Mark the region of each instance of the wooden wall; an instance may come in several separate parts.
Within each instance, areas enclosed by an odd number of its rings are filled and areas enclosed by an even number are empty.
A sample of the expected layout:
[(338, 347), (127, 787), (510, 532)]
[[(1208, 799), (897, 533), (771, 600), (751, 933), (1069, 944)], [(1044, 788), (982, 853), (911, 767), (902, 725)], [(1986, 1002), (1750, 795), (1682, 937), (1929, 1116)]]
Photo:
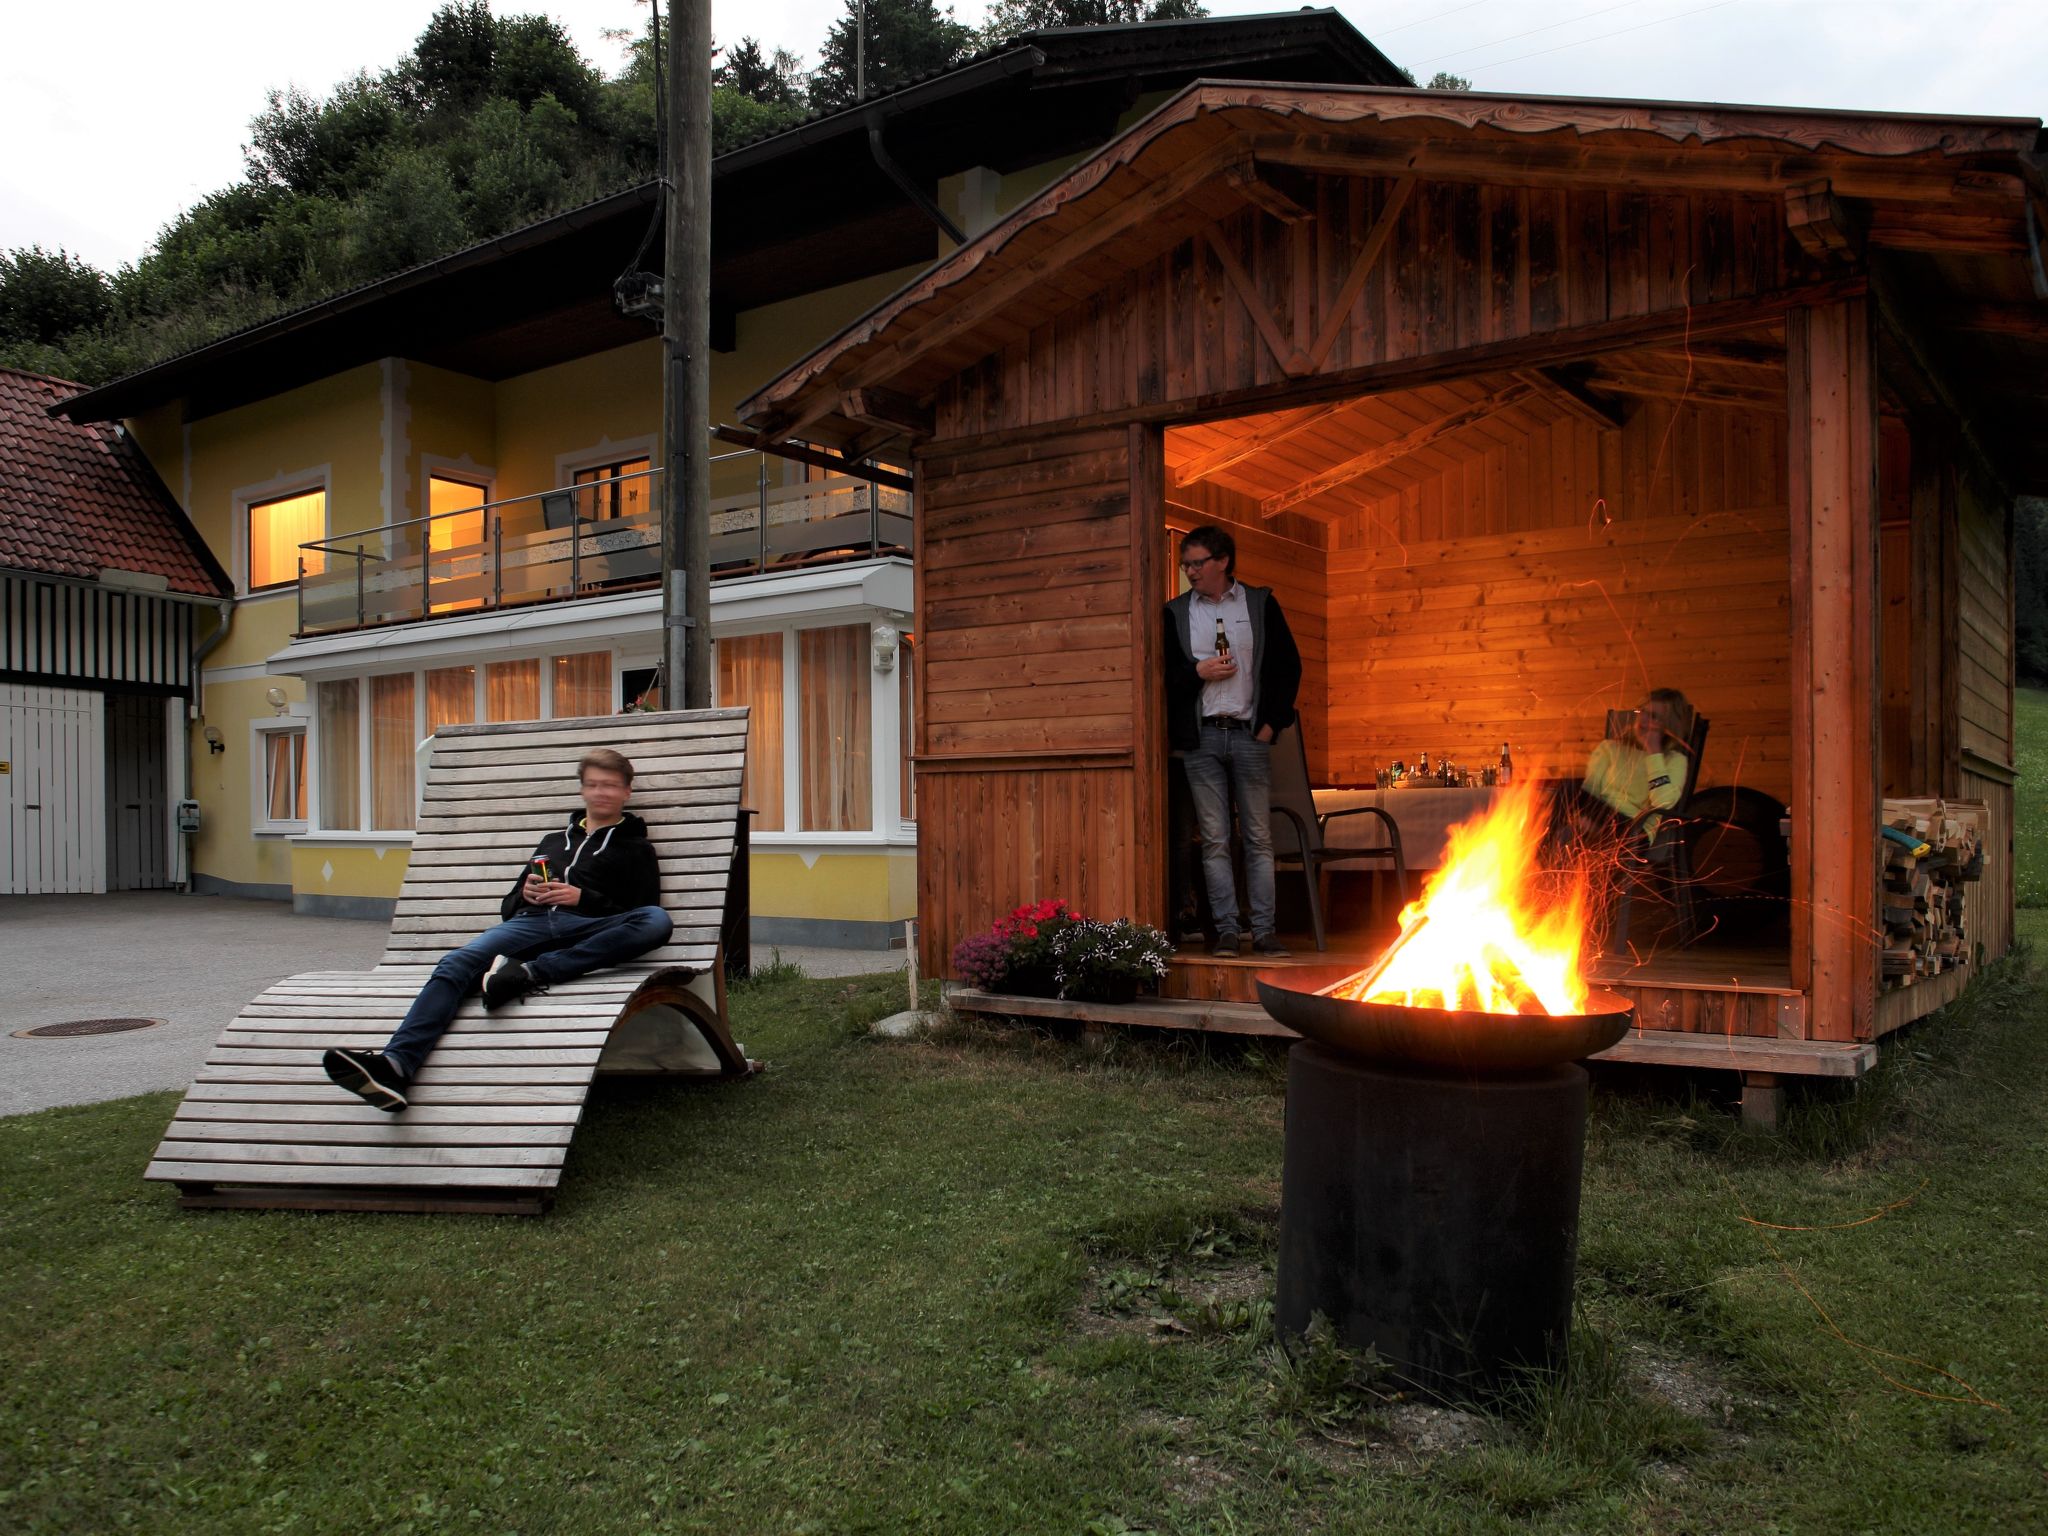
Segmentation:
[(1604, 729), (1604, 711), (1633, 703), (1650, 686), (1679, 686), (1713, 722), (1703, 784), (1749, 784), (1780, 799), (1789, 793), (1788, 563), (1784, 420), (1764, 413), (1645, 400), (1618, 432), (1564, 420), (1512, 446), (1496, 446), (1365, 509), (1343, 529), (1329, 568), (1331, 782), (1370, 783), (1376, 767), (1421, 753), (1490, 764), (1506, 739), (1524, 772), (1576, 774)]
[[(1327, 526), (1305, 517), (1262, 518), (1256, 500), (1210, 482), (1168, 489), (1164, 513), (1172, 559), (1177, 557), (1179, 535), (1205, 522), (1228, 529), (1237, 545), (1239, 578), (1274, 590), (1302, 656), (1303, 675), (1298, 704), (1304, 723), (1311, 781), (1324, 782), (1328, 772), (1329, 736), (1327, 722), (1329, 659), (1328, 620)], [(1176, 568), (1169, 563), (1167, 593), (1179, 591)]]
[[(1786, 233), (1782, 204), (1774, 199), (1722, 193), (1591, 192), (1422, 181), (1409, 198), (1355, 302), (1343, 311), (1314, 373), (1340, 373), (1765, 294), (1811, 276)], [(1250, 390), (1283, 387), (1290, 377), (1275, 345), (1312, 354), (1354, 269), (1356, 256), (1395, 185), (1390, 179), (1314, 177), (1315, 218), (1289, 225), (1250, 208), (1216, 225), (1218, 239), (1267, 314), (1263, 324), (1206, 238), (1199, 236), (1088, 293), (1077, 292), (1071, 307), (942, 385), (935, 398), (939, 439), (1003, 432), (1178, 401), (1205, 403)]]
[(1162, 920), (1164, 873), (1151, 868), (1163, 835), (1150, 824), (1164, 809), (1136, 793), (1136, 764), (1157, 759), (1156, 701), (1135, 678), (1156, 661), (1161, 577), (1158, 489), (1162, 472), (1159, 434), (1120, 429), (977, 452), (933, 452), (920, 457), (917, 565), (920, 666), (918, 680), (919, 906), (922, 962), (932, 974), (950, 974), (950, 946), (1023, 902), (1060, 896), (1091, 913)]
[(1983, 918), (1975, 937), (1992, 957), (2004, 953), (2012, 944), (2015, 893), (2013, 769), (2015, 765), (2012, 510), (2009, 503), (1975, 476), (1960, 476), (1957, 527), (1958, 577), (1956, 698), (1962, 751), (1959, 790), (1963, 797), (1986, 800), (1989, 810), (1988, 899), (1977, 904)]

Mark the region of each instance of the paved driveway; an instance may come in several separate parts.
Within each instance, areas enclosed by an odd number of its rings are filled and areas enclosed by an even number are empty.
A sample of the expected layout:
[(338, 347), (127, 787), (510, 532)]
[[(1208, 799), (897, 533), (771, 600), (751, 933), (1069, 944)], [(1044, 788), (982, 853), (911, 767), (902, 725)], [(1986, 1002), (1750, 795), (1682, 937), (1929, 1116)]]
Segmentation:
[[(303, 971), (369, 969), (381, 956), (388, 927), (383, 922), (299, 916), (286, 904), (151, 891), (92, 896), (0, 897), (0, 1115), (188, 1086), (217, 1035), (253, 997), (280, 978)], [(903, 953), (784, 948), (781, 956), (822, 977), (902, 967)], [(112, 1035), (32, 1040), (14, 1038), (13, 1031), (75, 1019), (128, 1016), (163, 1019), (158, 1027)], [(755, 957), (765, 963), (772, 950), (761, 947)]]

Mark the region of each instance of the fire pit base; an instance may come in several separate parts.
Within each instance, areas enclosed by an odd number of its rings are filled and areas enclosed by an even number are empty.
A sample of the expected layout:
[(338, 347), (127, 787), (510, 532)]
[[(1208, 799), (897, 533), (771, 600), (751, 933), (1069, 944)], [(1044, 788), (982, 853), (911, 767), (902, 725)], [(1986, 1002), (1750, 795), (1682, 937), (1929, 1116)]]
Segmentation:
[(1290, 1049), (1276, 1319), (1282, 1333), (1300, 1335), (1320, 1311), (1349, 1349), (1376, 1351), (1408, 1385), (1442, 1401), (1474, 1400), (1494, 1395), (1521, 1367), (1561, 1367), (1569, 1328), (1587, 1104), (1587, 1073), (1573, 1064), (1507, 1077), (1456, 1077), (1364, 1066), (1306, 1041)]

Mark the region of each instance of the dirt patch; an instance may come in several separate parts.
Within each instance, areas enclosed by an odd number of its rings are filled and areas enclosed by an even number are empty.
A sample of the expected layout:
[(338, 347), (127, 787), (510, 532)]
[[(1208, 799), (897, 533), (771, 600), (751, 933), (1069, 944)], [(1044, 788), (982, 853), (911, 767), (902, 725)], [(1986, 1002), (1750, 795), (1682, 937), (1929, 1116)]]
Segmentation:
[(1074, 1330), (1089, 1337), (1144, 1336), (1158, 1342), (1186, 1340), (1211, 1331), (1234, 1331), (1255, 1325), (1254, 1309), (1270, 1306), (1273, 1281), (1269, 1261), (1253, 1257), (1201, 1265), (1176, 1265), (1149, 1270), (1127, 1262), (1099, 1264), (1091, 1268), (1072, 1316)]
[(1712, 1364), (1701, 1360), (1682, 1358), (1638, 1340), (1628, 1344), (1621, 1360), (1626, 1377), (1636, 1389), (1710, 1429), (1733, 1445), (1745, 1444), (1748, 1437), (1740, 1427), (1740, 1422), (1765, 1405), (1762, 1400), (1733, 1386)]

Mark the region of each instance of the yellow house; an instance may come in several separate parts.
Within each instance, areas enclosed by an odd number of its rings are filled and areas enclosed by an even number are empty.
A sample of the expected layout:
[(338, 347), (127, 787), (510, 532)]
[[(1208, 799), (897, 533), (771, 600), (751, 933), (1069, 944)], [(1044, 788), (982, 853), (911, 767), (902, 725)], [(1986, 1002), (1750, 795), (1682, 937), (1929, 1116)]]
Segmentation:
[[(649, 183), (315, 304), (70, 399), (58, 408), (76, 422), (123, 421), (235, 584), (229, 621), (202, 637), (188, 787), (202, 814), (184, 852), (195, 890), (290, 900), (307, 913), (388, 915), (410, 851), (420, 742), (448, 723), (608, 714), (650, 698), (658, 647), (660, 357), (655, 325), (613, 299), (660, 207)], [(1394, 68), (1333, 11), (1031, 33), (945, 73), (732, 151), (714, 163), (713, 396), (724, 412), (1177, 89), (1202, 76), (1395, 84)], [(915, 497), (883, 426), (851, 456), (791, 443), (722, 453), (714, 465), (712, 629), (720, 703), (751, 705), (752, 929), (757, 941), (889, 947), (915, 912), (915, 788), (907, 712), (917, 648), (910, 529)]]

